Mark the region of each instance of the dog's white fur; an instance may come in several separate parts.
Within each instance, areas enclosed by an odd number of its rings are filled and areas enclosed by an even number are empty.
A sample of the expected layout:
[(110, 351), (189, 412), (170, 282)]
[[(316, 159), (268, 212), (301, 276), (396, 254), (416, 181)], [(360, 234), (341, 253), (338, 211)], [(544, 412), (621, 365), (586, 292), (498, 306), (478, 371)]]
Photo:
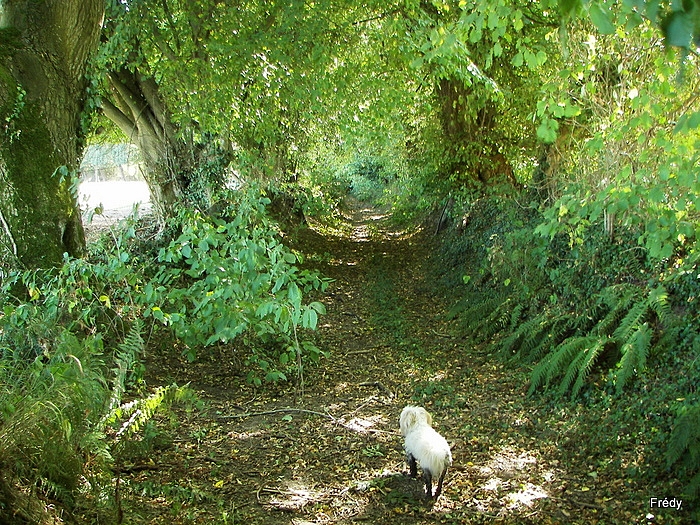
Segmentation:
[(434, 497), (436, 501), (441, 492), (443, 480), (448, 467), (452, 465), (452, 457), (450, 448), (446, 440), (432, 428), (432, 417), (423, 407), (411, 406), (406, 406), (402, 411), (399, 422), (401, 432), (405, 439), (406, 459), (409, 465), (411, 476), (415, 477), (417, 473), (416, 460), (420, 463), (423, 472), (423, 476), (426, 486), (426, 495), (432, 498), (432, 480), (435, 476), (438, 480), (438, 485)]

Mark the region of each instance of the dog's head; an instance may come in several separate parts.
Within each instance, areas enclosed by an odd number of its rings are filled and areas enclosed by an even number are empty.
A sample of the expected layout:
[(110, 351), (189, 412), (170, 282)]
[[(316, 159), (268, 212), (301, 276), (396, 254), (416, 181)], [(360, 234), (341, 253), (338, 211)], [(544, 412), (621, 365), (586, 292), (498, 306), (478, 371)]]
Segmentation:
[(402, 435), (405, 436), (412, 430), (417, 427), (423, 425), (432, 425), (432, 416), (422, 407), (410, 406), (406, 406), (402, 411), (399, 422)]

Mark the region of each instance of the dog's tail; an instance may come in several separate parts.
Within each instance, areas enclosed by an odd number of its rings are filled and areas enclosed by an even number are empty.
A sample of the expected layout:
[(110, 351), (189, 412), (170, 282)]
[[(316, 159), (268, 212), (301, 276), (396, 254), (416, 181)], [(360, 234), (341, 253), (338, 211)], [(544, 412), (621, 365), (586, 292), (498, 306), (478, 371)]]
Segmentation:
[(428, 469), (434, 477), (441, 477), (448, 467), (452, 465), (452, 459), (451, 452), (442, 448), (436, 448), (427, 452), (425, 457), (421, 458), (421, 465), (424, 469)]

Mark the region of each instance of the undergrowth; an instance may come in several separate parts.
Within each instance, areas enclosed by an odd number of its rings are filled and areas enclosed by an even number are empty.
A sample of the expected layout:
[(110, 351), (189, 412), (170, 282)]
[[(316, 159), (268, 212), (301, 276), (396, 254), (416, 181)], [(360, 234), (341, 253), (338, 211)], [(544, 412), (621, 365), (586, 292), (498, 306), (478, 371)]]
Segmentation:
[(66, 259), (60, 268), (12, 273), (4, 278), (0, 291), (0, 469), (0, 522), (42, 523), (53, 519), (48, 509), (57, 508), (95, 516), (96, 521), (122, 522), (125, 504), (119, 473), (123, 464), (138, 447), (149, 445), (155, 414), (177, 402), (194, 402), (187, 387), (146, 385), (143, 358), (154, 337), (165, 336), (179, 342), (190, 359), (197, 359), (197, 350), (211, 344), (229, 344), (230, 352), (239, 352), (247, 362), (250, 382), (284, 380), (294, 370), (303, 389), (303, 363), (320, 358), (322, 352), (304, 337), (305, 330), (315, 329), (325, 309), (321, 303), (303, 300), (308, 291), (323, 290), (328, 283), (315, 273), (297, 269), (302, 256), (286, 248), (266, 211), (269, 200), (257, 188), (237, 193), (221, 217), (210, 217), (186, 208), (168, 227), (169, 236), (147, 240), (137, 238), (137, 222), (128, 220), (92, 245), (90, 259)]
[[(543, 218), (535, 210), (502, 198), (492, 197), (475, 202), (465, 215), (467, 225), (463, 231), (454, 233), (443, 254), (448, 263), (462, 269), (464, 291), (448, 315), (458, 321), (463, 332), (488, 347), (494, 356), (531, 369), (529, 396), (541, 392), (560, 400), (565, 397), (575, 400), (601, 395), (619, 399), (627, 395), (643, 397), (648, 394), (626, 393), (638, 377), (645, 377), (652, 362), (657, 366), (671, 355), (693, 364), (698, 357), (697, 315), (692, 287), (688, 275), (696, 271), (697, 264), (691, 255), (672, 268), (668, 262), (651, 258), (636, 242), (639, 232), (621, 229), (611, 238), (602, 227), (590, 228), (585, 236), (573, 237), (562, 234), (549, 239), (537, 233)], [(676, 406), (674, 419), (665, 441), (667, 466), (682, 474), (688, 482), (687, 496), (697, 497), (700, 484), (700, 435), (697, 430), (700, 415), (693, 385), (684, 385), (670, 395), (668, 402)], [(700, 375), (694, 372), (696, 383)]]

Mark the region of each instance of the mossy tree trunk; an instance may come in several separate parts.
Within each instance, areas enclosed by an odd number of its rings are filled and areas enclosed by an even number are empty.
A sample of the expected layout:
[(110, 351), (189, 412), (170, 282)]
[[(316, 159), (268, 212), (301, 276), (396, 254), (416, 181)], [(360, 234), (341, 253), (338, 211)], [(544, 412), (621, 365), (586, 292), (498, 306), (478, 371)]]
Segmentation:
[(97, 47), (104, 9), (104, 0), (4, 0), (0, 8), (0, 163), (0, 259), (11, 260), (27, 268), (45, 267), (61, 263), (64, 252), (77, 257), (84, 253), (85, 239), (79, 210), (67, 175), (77, 168), (83, 145), (82, 117), (87, 98), (86, 68), (90, 55)]

